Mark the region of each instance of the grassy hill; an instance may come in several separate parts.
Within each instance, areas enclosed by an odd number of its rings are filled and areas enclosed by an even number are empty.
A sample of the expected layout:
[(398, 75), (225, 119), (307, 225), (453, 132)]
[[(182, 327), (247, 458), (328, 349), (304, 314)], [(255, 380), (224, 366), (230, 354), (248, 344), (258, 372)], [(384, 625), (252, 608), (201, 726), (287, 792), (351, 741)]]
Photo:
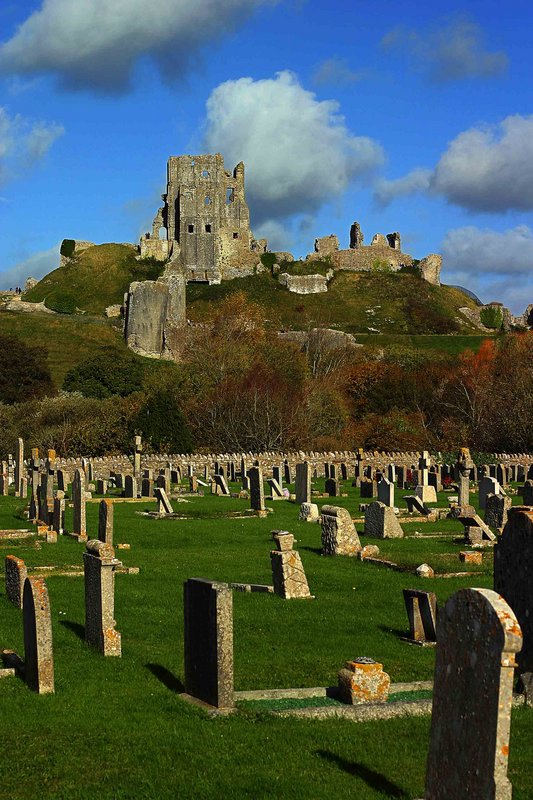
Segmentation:
[(124, 293), (132, 281), (154, 279), (162, 273), (163, 265), (159, 262), (150, 259), (136, 260), (136, 250), (129, 246), (118, 244), (104, 244), (91, 247), (72, 259), (65, 265), (51, 272), (25, 294), (24, 299), (30, 302), (44, 302), (49, 309), (62, 313), (70, 314), (82, 311), (97, 315), (104, 314), (106, 306), (123, 303)]
[(216, 302), (236, 292), (244, 292), (250, 300), (259, 304), (265, 309), (265, 317), (274, 328), (305, 329), (313, 325), (337, 328), (353, 334), (389, 334), (403, 335), (452, 334), (475, 335), (480, 332), (458, 311), (460, 307), (476, 308), (475, 301), (457, 288), (432, 286), (414, 274), (381, 272), (363, 273), (343, 271), (337, 273), (330, 282), (326, 293), (303, 295), (291, 293), (270, 273), (227, 281), (219, 285), (189, 284), (187, 288), (187, 316), (194, 321), (205, 321), (212, 317)]

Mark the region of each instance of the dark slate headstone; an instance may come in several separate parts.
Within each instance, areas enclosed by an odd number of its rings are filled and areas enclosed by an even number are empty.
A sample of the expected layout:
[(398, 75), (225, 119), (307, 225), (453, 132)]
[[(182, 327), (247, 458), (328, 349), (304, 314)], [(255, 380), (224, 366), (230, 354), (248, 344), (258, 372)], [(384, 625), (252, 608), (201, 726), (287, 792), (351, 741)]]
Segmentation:
[(184, 608), (185, 688), (187, 693), (215, 707), (230, 708), (234, 705), (233, 655), (233, 618), (232, 589), (226, 584), (203, 579), (191, 578), (184, 583)]

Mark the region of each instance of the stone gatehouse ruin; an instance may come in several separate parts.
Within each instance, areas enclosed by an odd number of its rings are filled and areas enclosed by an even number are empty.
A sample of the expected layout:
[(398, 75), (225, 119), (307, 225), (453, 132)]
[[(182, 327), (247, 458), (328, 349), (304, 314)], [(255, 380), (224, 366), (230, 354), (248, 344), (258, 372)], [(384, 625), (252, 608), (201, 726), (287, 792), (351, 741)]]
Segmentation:
[(141, 257), (152, 256), (160, 260), (180, 261), (187, 281), (199, 281), (217, 284), (222, 280), (252, 274), (261, 254), (266, 252), (267, 240), (255, 240), (250, 229), (250, 217), (244, 189), (244, 165), (241, 161), (231, 173), (225, 170), (222, 154), (193, 155), (171, 156), (167, 164), (167, 191), (162, 196), (163, 206), (159, 208), (153, 221), (152, 232), (144, 235), (140, 241)]

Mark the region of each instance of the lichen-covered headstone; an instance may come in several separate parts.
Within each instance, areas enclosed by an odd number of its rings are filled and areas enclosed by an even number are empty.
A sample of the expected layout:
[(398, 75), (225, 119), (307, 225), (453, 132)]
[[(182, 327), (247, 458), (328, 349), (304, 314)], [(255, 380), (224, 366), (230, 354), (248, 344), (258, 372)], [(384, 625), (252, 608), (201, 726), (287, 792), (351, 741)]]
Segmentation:
[(29, 688), (40, 694), (54, 693), (54, 669), (52, 637), (51, 612), (48, 591), (45, 581), (41, 578), (32, 577), (25, 580), (23, 595), (23, 608), (25, 681)]
[(322, 554), (328, 556), (344, 555), (351, 556), (356, 556), (361, 549), (361, 544), (353, 522), (347, 509), (340, 507), (325, 505), (322, 508), (322, 531), (321, 535), (322, 545)]
[(439, 615), (430, 744), (427, 766), (425, 800), (454, 800), (458, 798), (475, 798), (481, 800), (512, 800), (512, 787), (507, 777), (507, 769), (515, 655), (522, 647), (522, 636), (516, 616), (504, 599), (495, 592), (485, 589), (461, 589), (450, 598)]
[(16, 556), (8, 555), (5, 559), (5, 581), (6, 595), (9, 601), (18, 608), (22, 608), (23, 604), (23, 592), (25, 581), (27, 577), (27, 569), (24, 561)]
[(99, 505), (98, 534), (98, 539), (103, 542), (109, 545), (113, 546), (114, 505), (112, 499), (102, 499)]
[(77, 535), (79, 540), (87, 540), (86, 521), (86, 507), (85, 484), (85, 475), (84, 470), (76, 469), (73, 480), (72, 487), (73, 515), (73, 533)]
[(436, 631), (437, 603), (435, 593), (411, 589), (403, 589), (403, 593), (409, 624), (409, 640), (421, 644), (428, 644), (436, 642)]
[(311, 471), (309, 462), (306, 461), (296, 464), (296, 477), (295, 486), (296, 502), (300, 504), (311, 502)]
[(387, 701), (390, 687), (390, 676), (383, 671), (383, 665), (367, 657), (362, 657), (345, 663), (345, 668), (340, 670), (338, 674), (338, 684), (339, 696), (342, 702), (352, 705), (358, 705), (364, 703), (378, 703)]
[(248, 470), (249, 485), (251, 508), (256, 511), (260, 512), (265, 511), (264, 495), (264, 491), (262, 471), (260, 467), (254, 466)]
[(83, 555), (85, 584), (85, 639), (88, 644), (96, 649), (105, 656), (121, 656), (121, 635), (115, 628), (116, 623), (114, 617), (114, 570), (121, 564), (116, 558), (111, 544), (98, 540), (89, 540), (86, 546), (86, 551)]
[(378, 538), (400, 538), (404, 536), (403, 530), (394, 513), (394, 509), (378, 501), (369, 504), (365, 511), (365, 535)]

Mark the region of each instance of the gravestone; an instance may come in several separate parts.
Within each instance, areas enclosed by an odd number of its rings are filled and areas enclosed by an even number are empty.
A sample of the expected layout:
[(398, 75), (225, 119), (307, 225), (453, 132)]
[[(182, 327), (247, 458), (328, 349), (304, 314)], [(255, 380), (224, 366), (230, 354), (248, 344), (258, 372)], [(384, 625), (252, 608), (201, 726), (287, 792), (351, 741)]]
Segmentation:
[(468, 538), (468, 533), (467, 529), (477, 528), (481, 529), (483, 539), (495, 542), (497, 537), (495, 535), (481, 518), (476, 513), (462, 513), (457, 518), (465, 528), (465, 536), (472, 544), (478, 543)]
[(139, 481), (141, 477), (141, 464), (142, 442), (141, 436), (135, 436), (134, 447), (134, 476), (137, 481)]
[(434, 486), (429, 484), (420, 484), (415, 487), (415, 495), (420, 499), (423, 504), (430, 503), (437, 503), (437, 497), (436, 490)]
[(421, 644), (431, 644), (436, 642), (437, 601), (435, 593), (422, 591), (411, 589), (403, 589), (403, 595), (409, 622), (409, 640)]
[(264, 491), (262, 471), (260, 467), (254, 466), (248, 470), (251, 509), (261, 512), (265, 511), (264, 495)]
[(283, 465), (284, 469), (284, 482), (287, 484), (292, 484), (292, 472), (291, 467), (287, 460), (285, 460)]
[(112, 546), (113, 544), (114, 509), (113, 501), (110, 499), (103, 499), (99, 505), (98, 534), (98, 540)]
[(360, 483), (360, 497), (363, 498), (369, 499), (374, 497), (374, 483), (371, 479), (365, 478), (361, 478)]
[(24, 475), (24, 442), (22, 438), (18, 438), (16, 446), (15, 467), (14, 481), (15, 485), (15, 496), (17, 497), (21, 496), (21, 486)]
[(459, 494), (459, 499), (458, 503), (460, 507), (464, 507), (470, 505), (470, 473), (475, 464), (471, 458), (469, 448), (461, 448), (458, 455), (456, 465), (458, 472)]
[(126, 498), (137, 498), (137, 481), (135, 476), (129, 475), (125, 475), (124, 496)]
[(55, 497), (53, 503), (53, 517), (52, 526), (57, 535), (62, 535), (65, 531), (65, 500), (59, 497)]
[(54, 693), (54, 669), (52, 637), (51, 612), (48, 591), (45, 581), (41, 578), (32, 577), (25, 580), (23, 594), (24, 661), (25, 671), (25, 681), (29, 688), (40, 694)]
[(9, 477), (8, 464), (4, 460), (1, 464), (0, 483), (0, 494), (3, 496), (8, 496), (9, 492)]
[(489, 494), (497, 495), (501, 494), (501, 488), (497, 480), (489, 476), (485, 476), (479, 481), (478, 488), (478, 503), (481, 510), (485, 510), (486, 499)]
[(377, 493), (378, 501), (389, 507), (393, 508), (395, 504), (394, 489), (394, 483), (383, 477), (377, 485)]
[(313, 522), (317, 522), (319, 519), (319, 513), (317, 504), (311, 503), (302, 503), (300, 507), (299, 517), (298, 517), (300, 521)]
[(494, 590), (503, 596), (514, 612), (522, 629), (523, 639), (523, 647), (517, 659), (520, 673), (533, 673), (533, 509), (526, 507), (515, 506), (509, 510), (507, 523), (500, 539), (494, 549)]
[(427, 765), (425, 800), (450, 800), (457, 798), (478, 798), (482, 800), (511, 800), (512, 788), (507, 773), (515, 655), (521, 649), (522, 637), (517, 620), (509, 605), (494, 591), (483, 589), (462, 589), (452, 596), (439, 614), (430, 743)]
[(86, 524), (86, 507), (85, 484), (85, 475), (82, 470), (76, 469), (74, 475), (72, 486), (73, 516), (73, 533), (77, 535), (79, 540), (83, 541), (87, 539)]
[(198, 480), (196, 476), (192, 474), (189, 478), (189, 491), (192, 493), (197, 493), (198, 491)]
[(267, 480), (271, 493), (272, 500), (284, 499), (284, 495), (280, 485), (276, 479), (272, 478)]
[(101, 495), (105, 495), (107, 492), (107, 481), (103, 479), (97, 479), (96, 482), (96, 493)]
[(168, 498), (164, 489), (157, 487), (154, 492), (155, 496), (157, 500), (157, 513), (161, 515), (172, 514), (174, 513), (173, 508)]
[(296, 503), (300, 504), (311, 502), (311, 471), (309, 462), (306, 461), (296, 464), (296, 481), (295, 485)]
[(377, 538), (402, 538), (404, 535), (403, 530), (394, 513), (394, 509), (378, 501), (374, 501), (368, 505), (365, 511), (365, 535)]
[(339, 482), (336, 478), (330, 477), (325, 482), (325, 490), (329, 497), (336, 497), (340, 496)]
[(114, 617), (114, 570), (121, 564), (115, 557), (112, 545), (100, 540), (89, 540), (86, 545), (86, 551), (83, 555), (85, 586), (85, 641), (105, 656), (121, 657), (121, 635), (115, 628), (116, 623)]
[[(275, 594), (284, 599), (307, 598), (311, 597), (305, 573), (299, 553), (292, 549), (287, 549), (271, 551), (271, 561), (274, 590)], [(282, 546), (286, 544), (281, 542)]]
[(529, 480), (525, 481), (524, 485), (522, 488), (522, 494), (523, 504), (527, 506), (533, 506), (533, 480), (529, 479)]
[(141, 485), (141, 497), (153, 498), (154, 494), (154, 480), (149, 478), (143, 478)]
[(272, 476), (273, 480), (275, 480), (282, 489), (283, 479), (282, 470), (280, 466), (275, 464), (272, 468)]
[(162, 489), (168, 494), (170, 493), (170, 477), (166, 474), (166, 470), (158, 475), (155, 482), (156, 486)]
[(223, 708), (232, 708), (234, 703), (233, 656), (233, 604), (232, 590), (227, 584), (195, 578), (191, 578), (184, 582), (184, 647), (185, 689), (188, 694), (216, 707)]
[(230, 493), (226, 479), (222, 473), (219, 473), (214, 475), (214, 480), (218, 490), (217, 493), (222, 496), (230, 496)]
[(22, 608), (23, 604), (23, 592), (25, 581), (27, 577), (27, 569), (24, 561), (16, 556), (8, 555), (5, 559), (5, 586), (7, 599), (18, 608)]
[(512, 504), (511, 498), (505, 495), (496, 495), (490, 494), (486, 496), (485, 505), (484, 523), (493, 528), (503, 529), (507, 521), (508, 512)]
[(328, 556), (344, 555), (349, 556), (355, 556), (362, 548), (353, 522), (347, 509), (340, 507), (325, 505), (322, 508), (322, 523), (321, 530), (322, 554)]

